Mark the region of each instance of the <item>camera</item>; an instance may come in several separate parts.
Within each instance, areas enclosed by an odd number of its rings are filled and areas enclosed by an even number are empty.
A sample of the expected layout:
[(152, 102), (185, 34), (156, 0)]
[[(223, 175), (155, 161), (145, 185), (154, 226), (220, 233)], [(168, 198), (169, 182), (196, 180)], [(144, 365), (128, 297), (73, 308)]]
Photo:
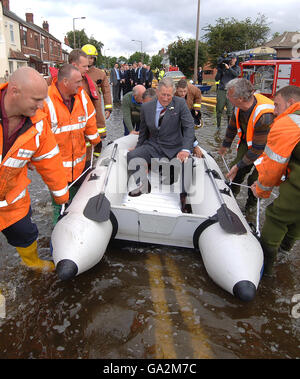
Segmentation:
[(218, 58), (217, 63), (217, 67), (220, 69), (225, 69), (225, 64), (229, 65), (232, 59), (237, 57), (234, 55), (236, 54), (227, 53), (225, 52), (222, 56)]

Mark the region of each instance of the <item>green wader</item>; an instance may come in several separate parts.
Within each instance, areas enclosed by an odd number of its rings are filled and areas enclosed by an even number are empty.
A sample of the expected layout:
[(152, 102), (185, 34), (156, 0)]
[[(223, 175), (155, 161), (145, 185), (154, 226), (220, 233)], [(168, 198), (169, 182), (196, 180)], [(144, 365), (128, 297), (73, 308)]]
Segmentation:
[(266, 210), (265, 219), (261, 234), (261, 244), (264, 250), (265, 264), (265, 273), (270, 274), (272, 273), (272, 267), (276, 257), (279, 248), (286, 251), (290, 251), (296, 240), (300, 240), (300, 160), (295, 159), (295, 155), (300, 158), (300, 144), (299, 142), (296, 148), (295, 148), (291, 159), (289, 163), (290, 173), (289, 178), (280, 185), (280, 193), (273, 203), (268, 206)]
[(226, 96), (227, 92), (226, 90), (219, 90), (218, 88), (217, 93), (216, 101), (217, 99), (216, 105), (217, 125), (218, 128), (220, 128), (221, 124), (222, 114), (225, 106), (226, 106), (226, 110), (228, 121), (228, 123), (230, 119), (233, 111), (233, 106)]
[[(253, 163), (252, 164), (238, 170), (238, 171), (233, 181), (240, 184), (244, 181), (245, 177), (248, 175), (247, 181), (247, 185), (250, 186), (256, 181), (258, 177), (258, 173)], [(243, 157), (246, 153), (248, 149), (246, 142), (241, 141), (238, 148), (237, 155), (233, 162), (231, 162), (230, 167), (232, 167), (240, 161), (241, 161)], [(246, 209), (256, 206), (257, 202), (256, 198), (253, 194), (252, 190), (249, 187), (248, 192), (248, 196), (246, 204)], [(236, 185), (232, 185), (231, 188), (233, 193), (235, 197), (239, 194), (241, 187)]]
[[(52, 199), (53, 212), (52, 217), (53, 225), (56, 225), (57, 222), (61, 211), (62, 205), (56, 204), (52, 197)], [(79, 188), (79, 186), (77, 186), (73, 185), (69, 190), (69, 204), (76, 194)]]

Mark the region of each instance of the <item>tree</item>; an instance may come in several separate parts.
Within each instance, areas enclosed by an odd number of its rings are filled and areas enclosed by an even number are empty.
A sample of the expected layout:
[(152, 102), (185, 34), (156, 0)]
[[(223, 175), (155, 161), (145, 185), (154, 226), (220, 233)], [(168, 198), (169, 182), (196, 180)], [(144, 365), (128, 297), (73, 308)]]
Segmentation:
[[(84, 29), (80, 30), (75, 30), (75, 36), (76, 48), (80, 48), (84, 45), (88, 43), (89, 43), (89, 39), (84, 30)], [(74, 32), (72, 31), (70, 31), (66, 34), (71, 48), (74, 49)]]
[[(103, 46), (104, 46), (102, 42), (96, 40), (93, 36), (89, 37), (87, 35), (84, 30), (84, 29), (80, 30), (75, 30), (76, 48), (80, 48), (86, 44), (90, 44), (96, 47), (98, 54), (96, 62), (96, 66), (100, 66), (103, 61), (101, 50)], [(70, 31), (66, 34), (71, 48), (74, 49), (74, 31)]]
[(212, 63), (216, 66), (217, 60), (225, 51), (230, 52), (253, 48), (264, 44), (270, 31), (270, 28), (267, 23), (267, 18), (263, 15), (259, 14), (253, 23), (249, 17), (242, 21), (239, 21), (234, 18), (218, 18), (215, 26), (210, 24), (202, 29), (207, 32), (205, 33), (204, 38), (208, 46), (208, 52)]
[(123, 56), (120, 56), (118, 59), (118, 61), (120, 64), (125, 63), (127, 63), (127, 58)]
[(128, 63), (139, 62), (141, 61), (142, 62), (146, 64), (148, 64), (150, 60), (150, 56), (144, 52), (143, 53), (139, 52), (136, 52), (130, 56), (128, 60)]
[[(102, 42), (96, 40), (93, 36), (93, 35), (88, 39), (88, 43), (96, 47), (98, 54), (96, 62), (96, 66), (100, 67), (101, 64), (104, 64), (104, 59), (102, 55), (102, 50), (103, 46), (104, 46)], [(81, 48), (83, 46), (82, 44)]]
[(160, 68), (162, 64), (162, 56), (158, 55), (153, 55), (151, 58), (151, 68), (152, 70), (156, 68)]
[[(168, 53), (171, 65), (177, 65), (183, 73), (187, 76), (192, 76), (194, 68), (195, 46), (195, 39), (191, 39), (185, 40), (177, 36), (178, 40), (172, 43), (168, 47)], [(200, 67), (206, 62), (207, 58), (207, 53), (206, 44), (199, 42), (198, 57), (198, 63)]]

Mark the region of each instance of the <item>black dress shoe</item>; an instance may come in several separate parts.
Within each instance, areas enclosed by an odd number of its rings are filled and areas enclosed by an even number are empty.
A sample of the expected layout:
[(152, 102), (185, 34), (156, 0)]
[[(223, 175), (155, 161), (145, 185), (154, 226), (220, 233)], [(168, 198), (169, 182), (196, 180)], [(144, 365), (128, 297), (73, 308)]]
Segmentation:
[(142, 195), (142, 192), (141, 187), (139, 187), (129, 192), (128, 195), (132, 197), (136, 197)]
[(151, 191), (151, 186), (149, 180), (146, 185), (143, 184), (133, 190), (128, 193), (128, 195), (132, 197), (136, 197), (141, 195), (143, 194), (150, 193)]

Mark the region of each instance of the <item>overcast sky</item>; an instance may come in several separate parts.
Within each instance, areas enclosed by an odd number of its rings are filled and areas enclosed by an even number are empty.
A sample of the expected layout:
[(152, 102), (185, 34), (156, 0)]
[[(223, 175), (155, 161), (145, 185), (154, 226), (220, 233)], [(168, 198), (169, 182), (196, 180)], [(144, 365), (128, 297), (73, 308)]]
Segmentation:
[[(84, 29), (89, 37), (93, 35), (95, 39), (101, 41), (104, 45), (103, 54), (113, 56), (122, 56), (128, 57), (136, 51), (140, 51), (142, 43), (131, 40), (142, 41), (143, 51), (150, 55), (157, 54), (162, 47), (166, 48), (170, 42), (177, 41), (177, 36), (184, 38), (195, 38), (196, 32), (197, 0), (172, 0), (168, 1), (156, 0), (23, 0), (10, 0), (10, 10), (25, 20), (25, 13), (30, 12), (34, 14), (34, 23), (41, 26), (44, 20), (48, 21), (50, 33), (63, 42), (64, 37), (68, 31), (73, 30), (73, 18), (83, 16), (87, 19), (74, 20), (76, 29)], [(234, 17), (239, 20), (249, 17), (254, 21), (260, 13), (266, 15), (271, 28), (271, 33), (289, 31), (300, 31), (300, 0), (253, 0), (249, 1), (233, 0), (200, 0), (200, 37), (205, 33), (201, 29), (209, 24), (215, 25), (216, 20), (220, 17)]]

